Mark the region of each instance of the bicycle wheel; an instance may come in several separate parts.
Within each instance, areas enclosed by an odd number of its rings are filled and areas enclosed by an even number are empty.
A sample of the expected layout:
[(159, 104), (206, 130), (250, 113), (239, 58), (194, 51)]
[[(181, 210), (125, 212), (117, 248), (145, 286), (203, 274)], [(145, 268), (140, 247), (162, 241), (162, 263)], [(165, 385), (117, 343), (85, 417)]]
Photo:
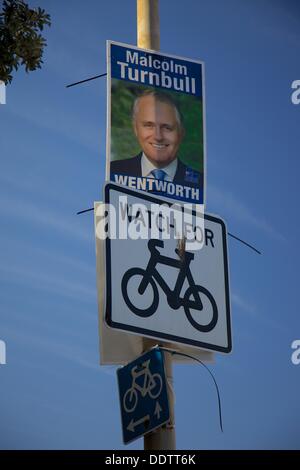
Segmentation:
[(160, 374), (156, 373), (152, 375), (151, 387), (149, 387), (149, 395), (152, 399), (156, 399), (160, 394), (162, 389), (162, 379)]
[[(192, 325), (198, 330), (204, 332), (208, 332), (212, 330), (215, 326), (217, 322), (218, 318), (218, 312), (217, 305), (212, 295), (208, 290), (203, 287), (198, 285), (194, 285), (189, 287), (186, 292), (184, 296), (184, 310), (187, 318)], [(199, 293), (201, 298), (205, 297), (208, 298), (209, 304), (211, 306), (212, 312), (208, 312), (209, 314), (211, 313), (211, 320), (207, 323), (204, 322), (204, 325), (201, 321), (201, 313), (202, 311), (206, 313), (203, 308), (203, 304), (201, 310), (199, 304), (197, 304), (197, 297)], [(191, 310), (198, 312), (192, 314)], [(191, 302), (191, 296), (193, 296), (193, 300)], [(193, 317), (196, 316), (196, 319)], [(202, 305), (203, 303), (201, 299)]]
[(133, 412), (136, 407), (138, 399), (137, 391), (133, 388), (129, 388), (125, 393), (123, 399), (123, 405), (126, 412)]
[[(141, 295), (138, 288), (141, 282), (146, 275), (146, 270), (139, 268), (131, 268), (124, 274), (121, 285), (123, 297), (128, 308), (135, 314), (141, 317), (148, 317), (155, 313), (157, 309), (159, 301), (159, 295), (157, 287), (153, 279), (151, 278), (149, 279), (148, 284), (145, 290)], [(136, 283), (137, 287), (134, 296), (139, 300), (144, 300), (143, 297), (151, 285), (153, 294), (153, 299), (149, 307), (144, 308), (140, 308), (133, 304), (128, 295), (128, 282), (135, 276), (141, 277), (140, 281)]]

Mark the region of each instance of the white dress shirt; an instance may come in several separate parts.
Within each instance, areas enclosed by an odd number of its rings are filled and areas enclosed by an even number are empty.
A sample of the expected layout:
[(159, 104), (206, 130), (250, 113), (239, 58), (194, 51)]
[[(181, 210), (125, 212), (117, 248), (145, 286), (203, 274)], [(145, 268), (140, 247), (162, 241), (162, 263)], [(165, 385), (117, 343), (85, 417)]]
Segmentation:
[[(157, 167), (151, 163), (144, 153), (144, 151), (141, 158), (141, 167), (142, 177), (154, 178), (154, 177), (151, 173), (152, 170), (157, 169)], [(165, 175), (164, 181), (172, 182), (175, 176), (177, 168), (177, 158), (170, 163), (170, 164), (163, 168), (158, 168), (162, 170), (167, 174)]]

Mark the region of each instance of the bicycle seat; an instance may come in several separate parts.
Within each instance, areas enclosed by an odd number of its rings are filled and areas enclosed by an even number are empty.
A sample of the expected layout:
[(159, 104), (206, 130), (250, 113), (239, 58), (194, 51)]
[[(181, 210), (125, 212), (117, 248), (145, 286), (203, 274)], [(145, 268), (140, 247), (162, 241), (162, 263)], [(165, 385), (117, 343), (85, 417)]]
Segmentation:
[(164, 246), (164, 241), (162, 240), (154, 239), (150, 239), (148, 243), (148, 247), (151, 253), (155, 251), (158, 253), (160, 252), (157, 249), (157, 247), (159, 247), (163, 248)]

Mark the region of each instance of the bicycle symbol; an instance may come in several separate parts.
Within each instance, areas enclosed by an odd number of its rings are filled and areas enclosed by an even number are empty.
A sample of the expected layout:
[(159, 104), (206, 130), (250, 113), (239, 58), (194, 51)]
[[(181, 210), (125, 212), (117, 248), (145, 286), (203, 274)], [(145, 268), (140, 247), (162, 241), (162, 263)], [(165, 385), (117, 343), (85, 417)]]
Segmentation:
[[(139, 371), (139, 366), (135, 366), (131, 371), (132, 378), (132, 382), (131, 386), (125, 393), (123, 399), (123, 405), (126, 412), (133, 412), (137, 406), (138, 400), (138, 391), (143, 398), (148, 394), (152, 399), (156, 399), (160, 395), (162, 388), (162, 378), (160, 374), (156, 373), (152, 374), (149, 367), (150, 359), (142, 363), (142, 367)], [(142, 377), (142, 385), (139, 384), (138, 381)]]
[[(167, 302), (172, 309), (178, 309), (182, 306), (189, 322), (198, 330), (202, 332), (210, 332), (215, 326), (218, 319), (218, 311), (216, 301), (210, 292), (202, 286), (195, 284), (190, 268), (190, 263), (194, 258), (194, 254), (186, 251), (182, 257), (178, 249), (174, 249), (180, 259), (171, 258), (167, 256), (161, 255), (157, 247), (164, 248), (164, 242), (161, 240), (151, 239), (148, 243), (148, 248), (150, 252), (150, 257), (146, 269), (134, 267), (125, 272), (121, 284), (122, 294), (126, 304), (133, 313), (141, 317), (149, 317), (155, 313), (158, 307), (159, 301), (159, 294), (157, 284), (161, 287), (167, 298)], [(142, 278), (137, 285), (137, 292), (140, 296), (144, 295), (148, 287), (151, 286), (153, 300), (148, 308), (138, 308), (130, 299), (128, 293), (128, 285), (135, 275)], [(157, 270), (156, 266), (158, 263), (179, 269), (178, 276), (173, 291), (168, 285)], [(204, 306), (201, 298), (205, 299), (205, 305), (207, 305), (207, 299), (210, 306), (211, 319), (208, 323), (202, 319), (198, 312), (204, 311)], [(179, 296), (186, 278), (189, 285), (183, 297)], [(196, 311), (196, 314), (191, 311)]]

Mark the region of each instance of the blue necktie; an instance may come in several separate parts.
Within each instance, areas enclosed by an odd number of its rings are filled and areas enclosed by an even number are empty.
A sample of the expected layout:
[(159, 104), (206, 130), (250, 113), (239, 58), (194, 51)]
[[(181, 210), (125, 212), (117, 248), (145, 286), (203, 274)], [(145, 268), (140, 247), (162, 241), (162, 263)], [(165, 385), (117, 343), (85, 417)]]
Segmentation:
[(167, 174), (164, 170), (159, 169), (155, 169), (151, 171), (151, 173), (156, 179), (160, 180), (164, 180)]

